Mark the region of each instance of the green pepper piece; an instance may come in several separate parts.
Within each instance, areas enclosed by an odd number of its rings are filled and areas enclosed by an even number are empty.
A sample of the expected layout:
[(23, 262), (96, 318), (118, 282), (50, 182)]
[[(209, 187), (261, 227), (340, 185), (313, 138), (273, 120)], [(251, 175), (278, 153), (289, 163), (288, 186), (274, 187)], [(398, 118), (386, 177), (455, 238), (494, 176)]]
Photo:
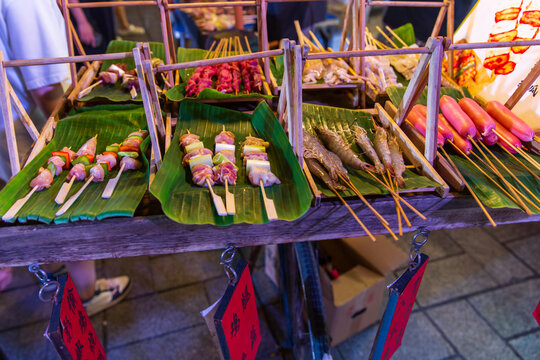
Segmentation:
[(129, 135), (127, 139), (134, 138), (139, 139), (142, 143), (143, 139), (141, 136), (137, 135), (131, 135), (130, 137)]
[(72, 161), (72, 164), (75, 165), (79, 163), (81, 163), (86, 166), (90, 164), (90, 162), (87, 156), (84, 155), (77, 158)]
[(121, 157), (127, 157), (136, 158), (140, 155), (136, 152), (118, 152), (118, 155)]
[(108, 164), (106, 163), (100, 163), (97, 165), (100, 165), (104, 170), (104, 174), (105, 176), (108, 175), (109, 171)]
[(112, 152), (117, 153), (120, 151), (120, 146), (118, 145), (110, 145), (106, 147), (106, 151), (108, 152)]
[(54, 178), (56, 175), (56, 169), (57, 169), (55, 164), (52, 162), (50, 162), (47, 166), (47, 171), (48, 169)]

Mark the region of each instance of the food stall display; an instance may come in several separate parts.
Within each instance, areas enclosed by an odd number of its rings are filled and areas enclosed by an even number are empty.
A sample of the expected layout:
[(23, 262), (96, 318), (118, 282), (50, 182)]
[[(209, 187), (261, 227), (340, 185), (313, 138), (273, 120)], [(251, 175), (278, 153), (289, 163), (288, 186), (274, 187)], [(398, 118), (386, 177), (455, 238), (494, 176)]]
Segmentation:
[[(265, 102), (261, 102), (252, 115), (186, 100), (180, 106), (179, 121), (170, 147), (165, 155), (163, 164), (150, 187), (151, 193), (159, 199), (166, 215), (173, 220), (186, 224), (203, 224), (226, 225), (245, 222), (255, 224), (269, 222), (261, 192), (264, 188), (265, 195), (274, 201), (278, 219), (291, 221), (301, 216), (309, 209), (312, 196), (299, 164), (285, 133), (272, 112)], [(207, 184), (211, 183), (214, 193), (224, 198), (225, 187), (217, 185), (216, 181), (223, 177), (218, 168), (212, 169), (219, 161), (237, 167), (235, 184), (227, 188), (234, 196), (237, 211), (234, 215), (220, 216), (215, 210)], [(235, 165), (227, 156), (232, 156), (218, 151), (217, 156), (210, 153), (216, 138), (223, 130), (223, 126), (234, 135), (234, 155)], [(191, 149), (202, 144), (206, 150), (188, 160), (191, 171), (182, 164)], [(196, 142), (181, 147), (180, 138), (184, 143), (190, 138), (198, 137)], [(261, 190), (261, 181), (264, 186)]]
[[(17, 200), (23, 198), (30, 192), (36, 191), (18, 212), (3, 220), (24, 222), (35, 220), (46, 223), (64, 223), (69, 221), (102, 219), (113, 216), (133, 216), (135, 210), (146, 191), (149, 171), (147, 156), (148, 140), (140, 142), (140, 153), (126, 145), (130, 140), (125, 138), (131, 133), (147, 126), (144, 113), (140, 106), (129, 105), (121, 108), (105, 106), (81, 110), (59, 121), (56, 128), (55, 135), (47, 146), (0, 191), (0, 213), (4, 216)], [(113, 178), (118, 172), (118, 166), (112, 166), (110, 156), (114, 159), (121, 158), (120, 163), (127, 157), (134, 157), (135, 152), (142, 168), (124, 173), (119, 181), (116, 190), (110, 199), (103, 199), (101, 196), (107, 184), (106, 180)], [(68, 198), (75, 194), (86, 184), (86, 188), (79, 197), (63, 214), (56, 215), (63, 205), (58, 204), (55, 200), (65, 181), (81, 180), (73, 184), (67, 194)], [(116, 143), (120, 144), (118, 155), (112, 155), (112, 151), (107, 151), (107, 147)], [(70, 170), (62, 168), (68, 164), (72, 164)], [(80, 149), (73, 154), (71, 149)], [(130, 154), (121, 150), (131, 150)], [(47, 176), (53, 172), (54, 176)]]

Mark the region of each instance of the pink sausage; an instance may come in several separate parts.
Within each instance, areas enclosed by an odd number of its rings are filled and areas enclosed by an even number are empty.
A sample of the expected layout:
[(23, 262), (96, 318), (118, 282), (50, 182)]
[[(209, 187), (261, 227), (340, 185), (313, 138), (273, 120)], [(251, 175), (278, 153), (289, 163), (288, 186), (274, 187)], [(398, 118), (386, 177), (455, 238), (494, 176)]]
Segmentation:
[(470, 154), (472, 150), (472, 145), (469, 140), (463, 137), (451, 126), (450, 127), (451, 132), (452, 130), (453, 136), (453, 140), (452, 142), (462, 151), (466, 154)]
[(459, 105), (464, 112), (468, 115), (475, 125), (478, 131), (483, 135), (488, 133), (495, 128), (495, 123), (492, 117), (479, 105), (473, 100), (469, 98), (463, 98), (459, 101)]
[(487, 145), (494, 145), (498, 142), (499, 138), (498, 137), (495, 133), (494, 131), (490, 131), (482, 137), (482, 142)]
[[(438, 129), (439, 134), (446, 140), (447, 139), (452, 140), (452, 133), (448, 127), (446, 120), (445, 122), (441, 122), (441, 120), (442, 114), (439, 114)], [(415, 109), (427, 119), (427, 107), (423, 105), (419, 104), (418, 104), (413, 107), (413, 109)]]
[(502, 125), (514, 135), (523, 141), (532, 141), (535, 135), (534, 131), (531, 127), (518, 117), (502, 104), (497, 101), (489, 101), (486, 107), (486, 111), (498, 122)]
[(475, 137), (477, 131), (474, 123), (461, 108), (458, 103), (454, 99), (447, 95), (443, 95), (440, 100), (440, 108), (443, 114), (447, 120), (451, 123), (454, 128), (462, 137), (467, 138), (467, 136)]
[[(409, 113), (408, 117), (407, 115), (407, 119), (424, 137), (425, 139), (426, 135), (426, 119), (418, 110), (413, 107)], [(437, 143), (438, 147), (443, 145), (445, 140), (443, 136), (439, 133), (437, 135)]]
[(496, 131), (501, 135), (498, 140), (498, 144), (513, 153), (517, 153), (517, 152), (513, 147), (508, 144), (508, 142), (517, 148), (521, 148), (522, 145), (520, 139), (518, 138), (499, 123), (495, 120), (496, 127)]

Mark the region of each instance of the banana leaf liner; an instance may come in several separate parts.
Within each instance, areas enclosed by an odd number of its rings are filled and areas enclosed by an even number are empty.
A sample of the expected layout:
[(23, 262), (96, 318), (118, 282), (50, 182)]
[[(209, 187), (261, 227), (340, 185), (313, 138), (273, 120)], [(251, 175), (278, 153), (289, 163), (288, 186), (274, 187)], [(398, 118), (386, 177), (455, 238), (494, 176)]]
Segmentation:
[[(341, 135), (344, 140), (351, 145), (351, 149), (364, 161), (370, 163), (369, 159), (363, 155), (361, 150), (354, 140), (352, 131), (353, 125), (357, 124), (367, 130), (368, 135), (373, 141), (373, 118), (371, 114), (360, 110), (352, 110), (334, 107), (303, 103), (303, 118), (304, 128), (310, 133), (315, 134), (313, 127), (316, 125), (325, 126)], [(362, 171), (345, 166), (349, 173), (350, 178), (352, 182), (361, 193), (365, 195), (373, 195), (386, 194), (389, 192), (368, 174)], [(424, 176), (407, 169), (403, 175), (405, 181), (406, 187), (400, 189), (400, 193), (424, 191), (430, 191), (442, 186)], [(314, 180), (322, 194), (329, 197), (335, 196), (335, 193), (328, 188), (322, 181), (314, 177)], [(339, 192), (343, 196), (356, 196), (351, 190)]]
[[(91, 109), (83, 108), (58, 122), (54, 136), (50, 143), (0, 191), (0, 215), (4, 214), (16, 200), (26, 195), (31, 190), (29, 183), (37, 174), (39, 168), (45, 165), (52, 152), (66, 146), (70, 147), (75, 151), (91, 137), (98, 135), (96, 154), (102, 153), (107, 145), (123, 141), (130, 132), (147, 128), (143, 107), (134, 105), (102, 105)], [(121, 176), (114, 193), (110, 199), (102, 199), (101, 195), (109, 179), (115, 177), (118, 171), (118, 167), (110, 172), (102, 183), (91, 183), (67, 212), (60, 217), (55, 218), (55, 214), (61, 206), (56, 204), (54, 200), (68, 173), (67, 169), (55, 178), (50, 188), (34, 193), (30, 199), (17, 214), (19, 222), (23, 223), (29, 220), (35, 220), (45, 223), (65, 223), (69, 221), (88, 220), (100, 220), (108, 217), (121, 216), (133, 216), (135, 210), (146, 191), (149, 174), (149, 166), (145, 154), (149, 148), (149, 137), (141, 144), (143, 168), (137, 171), (125, 171)], [(83, 186), (84, 181), (75, 181), (66, 200)]]
[[(117, 103), (136, 102), (142, 102), (142, 97), (139, 91), (133, 100), (127, 89), (122, 88), (120, 80), (113, 86), (104, 86), (98, 85), (97, 87), (93, 88), (91, 92), (77, 101), (82, 102), (109, 102)], [(137, 46), (137, 42), (133, 41), (117, 40), (112, 40), (107, 47), (106, 53), (130, 52)], [(130, 70), (135, 68), (133, 57), (128, 59), (114, 60), (110, 60), (104, 61), (99, 71), (103, 71), (109, 68), (111, 64), (122, 63), (127, 64), (127, 69)], [(165, 58), (164, 47), (162, 43), (151, 42), (149, 43), (152, 56), (164, 60)]]
[[(201, 100), (212, 100), (235, 99), (245, 100), (262, 99), (271, 99), (273, 95), (267, 95), (255, 92), (244, 94), (245, 93), (233, 94), (224, 94), (214, 89), (208, 88), (203, 90), (195, 97), (185, 97), (185, 86), (196, 68), (179, 69), (181, 84), (177, 85), (165, 93), (165, 95), (169, 100), (178, 102), (186, 98)], [(200, 60), (204, 59), (208, 52), (207, 50), (199, 49), (178, 48), (177, 57), (179, 63)]]
[[(218, 107), (187, 100), (181, 103), (179, 116), (173, 140), (164, 158), (163, 163), (150, 187), (151, 193), (159, 199), (166, 215), (173, 220), (185, 224), (202, 224), (225, 225), (240, 223), (262, 224), (268, 222), (263, 202), (260, 188), (250, 184), (240, 154), (242, 141), (250, 134), (264, 139), (272, 144), (267, 150), (273, 173), (280, 179), (281, 184), (265, 188), (268, 197), (274, 200), (279, 220), (292, 221), (300, 217), (309, 209), (312, 198), (311, 192), (287, 137), (272, 111), (265, 102), (261, 102), (251, 115)], [(184, 153), (179, 144), (179, 138), (189, 129), (191, 133), (199, 135), (206, 148), (214, 150), (214, 137), (222, 130), (223, 126), (235, 134), (236, 155), (238, 170), (237, 184), (228, 188), (235, 195), (236, 215), (218, 216), (214, 208), (208, 189), (193, 185), (191, 170), (181, 164)], [(224, 199), (225, 191), (224, 186), (213, 186), (214, 192)]]
[[(445, 149), (475, 193), (485, 206), (493, 208), (511, 208), (522, 209), (509, 198), (490, 180), (485, 176), (469, 161), (461, 155), (455, 152), (451, 145), (445, 145)], [(497, 145), (489, 146), (491, 152), (538, 198), (540, 198), (540, 185), (536, 179), (526, 170), (510, 156)], [(536, 203), (536, 201), (522, 186), (505, 171), (496, 160), (483, 149), (491, 161), (497, 168), (508, 182), (520, 190), (520, 192)], [(405, 92), (405, 88), (394, 87), (386, 89), (393, 103), (398, 107)], [(441, 88), (441, 95), (448, 95), (458, 100), (464, 96), (458, 90), (451, 88)], [(483, 164), (477, 160), (475, 156), (469, 155), (470, 158), (493, 178), (498, 179), (495, 174), (485, 168)], [(424, 91), (419, 98), (418, 103), (426, 105), (427, 101), (427, 90)], [(540, 171), (537, 170), (524, 159), (519, 159), (528, 166), (533, 171), (540, 176)], [(532, 213), (540, 213), (525, 201), (525, 203)], [(474, 153), (483, 159), (483, 155), (474, 147)], [(463, 88), (463, 92), (467, 97), (471, 97), (466, 88)], [(540, 162), (540, 157), (530, 154), (537, 162)], [(497, 180), (502, 187), (507, 188), (501, 180)]]

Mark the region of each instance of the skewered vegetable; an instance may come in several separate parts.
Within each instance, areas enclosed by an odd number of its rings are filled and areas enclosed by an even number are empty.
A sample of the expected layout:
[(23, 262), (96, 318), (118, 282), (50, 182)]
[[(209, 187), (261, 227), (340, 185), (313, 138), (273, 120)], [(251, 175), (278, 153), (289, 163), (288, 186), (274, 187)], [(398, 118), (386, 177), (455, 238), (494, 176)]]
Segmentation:
[[(280, 184), (280, 180), (271, 172), (270, 166), (270, 162), (266, 160), (260, 160), (246, 159), (246, 172), (252, 185), (259, 186), (262, 180), (262, 186), (267, 187), (276, 184)], [(242, 153), (257, 153), (255, 152), (265, 153), (269, 143), (262, 139), (250, 136), (247, 136), (242, 145)], [(255, 147), (260, 151), (251, 151), (245, 152), (246, 148), (252, 150), (251, 147)]]
[(213, 159), (214, 166), (213, 168), (215, 180), (217, 184), (224, 185), (227, 181), (227, 184), (234, 185), (236, 184), (237, 176), (237, 167), (234, 165), (236, 161), (235, 156), (234, 135), (232, 132), (223, 130), (222, 132), (215, 137), (216, 148), (216, 155)]

